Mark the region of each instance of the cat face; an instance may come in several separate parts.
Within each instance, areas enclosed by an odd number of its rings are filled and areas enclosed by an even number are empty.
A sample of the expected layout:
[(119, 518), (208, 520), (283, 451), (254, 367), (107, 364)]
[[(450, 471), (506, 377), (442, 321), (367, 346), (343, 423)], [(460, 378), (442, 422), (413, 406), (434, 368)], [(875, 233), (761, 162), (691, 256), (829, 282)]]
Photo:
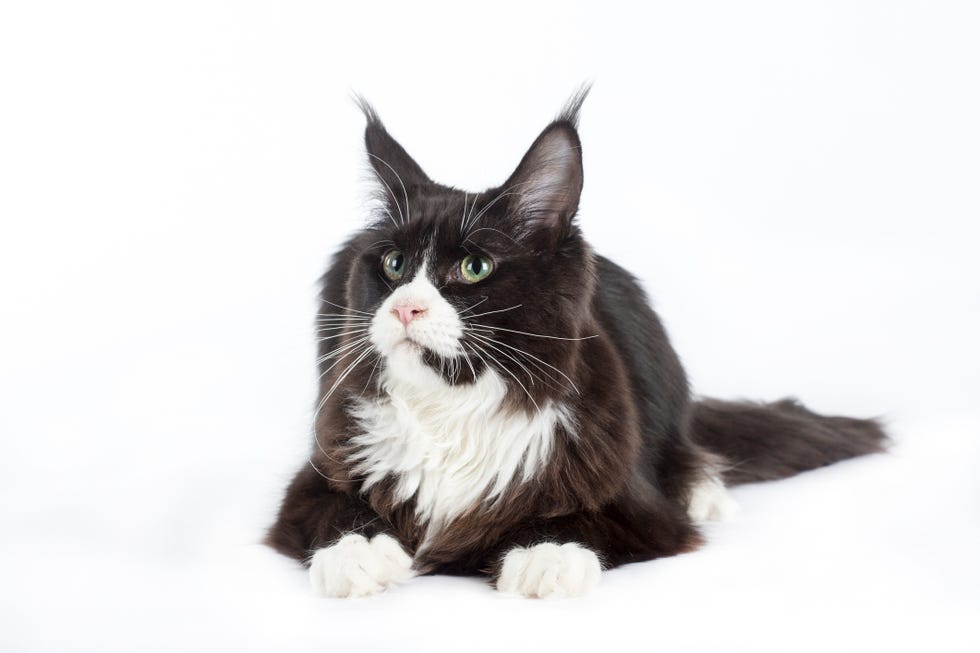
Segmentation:
[(355, 311), (390, 377), (409, 384), (471, 384), (490, 368), (515, 389), (515, 398), (532, 403), (569, 392), (573, 353), (587, 326), (593, 284), (591, 256), (574, 222), (582, 184), (581, 156), (573, 109), (544, 129), (509, 179), (500, 187), (472, 194), (434, 183), (387, 132), (368, 107), (366, 145), (379, 184), (380, 218), (350, 242), (351, 260), (347, 284), (347, 305)]

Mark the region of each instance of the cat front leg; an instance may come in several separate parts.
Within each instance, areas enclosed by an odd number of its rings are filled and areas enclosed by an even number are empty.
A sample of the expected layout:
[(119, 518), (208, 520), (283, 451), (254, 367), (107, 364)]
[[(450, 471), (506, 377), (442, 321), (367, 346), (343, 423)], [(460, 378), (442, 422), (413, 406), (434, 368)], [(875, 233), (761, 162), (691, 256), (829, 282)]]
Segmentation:
[(702, 542), (695, 526), (681, 507), (665, 500), (649, 503), (624, 498), (598, 512), (583, 512), (555, 518), (531, 520), (511, 533), (491, 552), (488, 566), (495, 585), (500, 592), (534, 598), (573, 597), (585, 595), (599, 583), (602, 569), (676, 554), (692, 550)]
[(394, 584), (404, 582), (413, 577), (412, 559), (393, 536), (383, 533), (375, 535), (369, 539), (357, 533), (348, 533), (329, 546), (318, 549), (312, 556), (309, 569), (311, 584), (315, 593), (321, 596), (343, 598), (353, 598), (369, 596), (383, 591)]
[(276, 522), (269, 531), (266, 542), (275, 549), (308, 565), (311, 585), (317, 595), (332, 597), (362, 597), (378, 593), (397, 583), (406, 581), (414, 575), (412, 558), (399, 541), (389, 525), (357, 494), (337, 491), (312, 468), (308, 467), (300, 471), (289, 486)]
[(554, 542), (543, 542), (527, 547), (513, 547), (504, 555), (496, 582), (497, 589), (502, 592), (531, 598), (576, 597), (586, 594), (598, 584), (602, 568), (599, 558), (594, 551), (578, 543), (568, 542), (561, 544)]

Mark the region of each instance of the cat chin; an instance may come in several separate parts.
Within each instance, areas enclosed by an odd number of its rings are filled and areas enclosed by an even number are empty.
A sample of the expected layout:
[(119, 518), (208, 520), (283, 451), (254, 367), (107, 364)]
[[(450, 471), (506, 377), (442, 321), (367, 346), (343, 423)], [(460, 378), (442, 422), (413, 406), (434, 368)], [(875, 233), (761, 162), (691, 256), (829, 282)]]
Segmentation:
[(404, 340), (397, 342), (392, 349), (392, 352), (396, 352), (400, 353), (404, 352), (406, 356), (415, 358), (420, 362), (425, 350), (421, 345), (409, 339), (404, 339)]
[(434, 338), (416, 335), (407, 336), (399, 334), (393, 337), (383, 338), (373, 338), (372, 343), (386, 356), (409, 353), (421, 362), (421, 357), (427, 352), (444, 359), (453, 359), (460, 355), (462, 348), (457, 338)]
[(405, 338), (386, 348), (382, 355), (388, 379), (400, 385), (422, 389), (442, 390), (451, 386), (438, 370), (440, 366), (426, 362), (426, 357), (432, 357), (439, 361), (446, 363), (446, 367), (453, 365), (460, 367), (464, 364), (456, 354), (446, 355), (423, 345), (411, 339)]
[(420, 345), (407, 339), (397, 343), (383, 354), (383, 362), (390, 378), (400, 383), (416, 385), (420, 383), (425, 385), (429, 385), (437, 380), (438, 376), (423, 363), (424, 348)]

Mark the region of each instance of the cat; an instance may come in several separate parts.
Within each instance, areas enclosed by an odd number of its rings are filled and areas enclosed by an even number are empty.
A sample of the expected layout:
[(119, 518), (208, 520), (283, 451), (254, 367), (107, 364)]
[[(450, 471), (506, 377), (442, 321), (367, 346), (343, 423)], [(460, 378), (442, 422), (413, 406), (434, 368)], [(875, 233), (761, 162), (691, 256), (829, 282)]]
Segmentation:
[(848, 458), (885, 449), (886, 435), (877, 421), (818, 415), (792, 399), (768, 403), (693, 400), (683, 368), (636, 278), (591, 250), (575, 220), (584, 179), (577, 119), (588, 89), (583, 88), (537, 138), (503, 186), (472, 194), (432, 181), (385, 128), (372, 106), (359, 100), (366, 119), (365, 145), (379, 192), (376, 219), (339, 249), (322, 279), (318, 324), (320, 380), (311, 457), (291, 482), (266, 543), (308, 565), (313, 589), (322, 596), (368, 596), (419, 574), (484, 575), (502, 592), (530, 597), (580, 596), (598, 584), (601, 569), (690, 551), (702, 544), (698, 523), (729, 516), (736, 507), (725, 486), (781, 478)]

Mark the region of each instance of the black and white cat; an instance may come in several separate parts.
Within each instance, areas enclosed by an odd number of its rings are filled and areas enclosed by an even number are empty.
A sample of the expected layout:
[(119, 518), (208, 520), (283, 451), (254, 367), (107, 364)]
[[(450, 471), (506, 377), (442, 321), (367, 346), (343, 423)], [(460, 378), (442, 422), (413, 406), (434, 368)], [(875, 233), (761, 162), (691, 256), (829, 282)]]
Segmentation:
[(692, 401), (684, 371), (660, 323), (633, 276), (591, 250), (574, 221), (584, 178), (576, 125), (584, 90), (538, 137), (504, 185), (474, 194), (433, 182), (387, 131), (367, 104), (366, 148), (380, 188), (380, 211), (375, 222), (353, 236), (335, 256), (324, 277), (318, 318), (320, 385), (312, 455), (290, 485), (267, 541), (273, 547), (308, 564), (316, 592), (337, 597), (370, 595), (417, 574), (486, 574), (501, 591), (535, 597), (582, 595), (598, 582), (601, 569), (691, 550), (701, 543), (697, 522), (727, 516), (734, 508), (725, 484), (775, 479), (883, 448), (886, 436), (875, 421), (816, 415), (791, 399), (769, 404)]

